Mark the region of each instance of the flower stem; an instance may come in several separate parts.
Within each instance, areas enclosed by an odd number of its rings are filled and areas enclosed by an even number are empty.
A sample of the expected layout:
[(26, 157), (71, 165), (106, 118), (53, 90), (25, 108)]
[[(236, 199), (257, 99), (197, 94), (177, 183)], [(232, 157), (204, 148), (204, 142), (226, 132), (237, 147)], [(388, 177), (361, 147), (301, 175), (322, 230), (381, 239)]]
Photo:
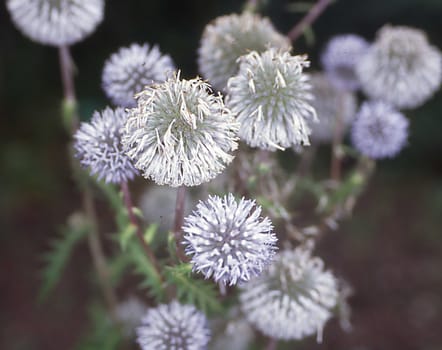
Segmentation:
[(277, 339), (273, 338), (269, 338), (266, 348), (266, 350), (276, 350), (277, 348), (277, 343), (278, 343)]
[(338, 113), (336, 121), (334, 128), (333, 135), (331, 155), (331, 159), (330, 176), (333, 181), (339, 182), (341, 177), (341, 165), (342, 155), (341, 146), (344, 134), (343, 129), (344, 96), (342, 95), (339, 100)]
[(178, 258), (184, 261), (188, 260), (184, 253), (181, 246), (182, 232), (182, 227), (184, 220), (185, 199), (186, 197), (186, 186), (180, 186), (177, 190), (177, 194), (175, 212), (175, 218), (173, 232), (174, 232), (177, 254)]
[(324, 11), (333, 0), (318, 0), (314, 6), (310, 10), (289, 32), (287, 35), (292, 42), (294, 42), (301, 36), (305, 29), (313, 23)]

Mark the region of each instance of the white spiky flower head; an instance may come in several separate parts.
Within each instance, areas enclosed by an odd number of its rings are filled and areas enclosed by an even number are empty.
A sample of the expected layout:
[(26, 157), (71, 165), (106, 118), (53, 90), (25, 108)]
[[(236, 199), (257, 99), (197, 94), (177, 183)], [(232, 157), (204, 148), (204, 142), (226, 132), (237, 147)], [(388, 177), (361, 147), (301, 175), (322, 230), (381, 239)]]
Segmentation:
[(40, 43), (55, 46), (70, 45), (82, 40), (93, 32), (103, 18), (104, 8), (105, 3), (104, 0), (7, 0), (7, 7), (15, 24), (21, 32), (32, 40)]
[(363, 38), (357, 35), (351, 34), (346, 34), (333, 37), (327, 44), (325, 49), (321, 57), (321, 61), (325, 71), (333, 85), (340, 89), (352, 91), (358, 90), (360, 86), (360, 82), (356, 73), (356, 65), (367, 51), (369, 46), (368, 42)]
[(367, 156), (374, 159), (391, 158), (398, 154), (406, 144), (408, 136), (408, 129), (409, 123), (405, 116), (396, 110), (390, 105), (381, 101), (370, 101), (362, 104), (354, 122), (352, 128), (352, 142), (358, 151)]
[(200, 202), (194, 212), (185, 218), (183, 229), (185, 250), (186, 254), (192, 256), (191, 262), (194, 271), (200, 272), (207, 278), (213, 278), (217, 283), (234, 285), (240, 282), (248, 281), (252, 277), (259, 275), (266, 266), (270, 263), (275, 251), (277, 238), (272, 231), (273, 227), (268, 217), (261, 218), (261, 207), (257, 205), (255, 201), (242, 198), (238, 203), (231, 193), (222, 198), (217, 196), (210, 196), (206, 202)]
[(323, 327), (332, 315), (332, 311), (338, 300), (338, 287), (336, 279), (331, 272), (324, 270), (323, 261), (316, 257), (312, 257), (309, 249), (299, 247), (294, 250), (285, 250), (276, 255), (274, 261), (260, 277), (253, 279), (245, 285), (240, 295), (240, 300), (243, 313), (254, 326), (266, 335), (273, 338), (286, 340), (303, 338), (317, 333), (319, 342), (321, 339)]
[(226, 104), (237, 117), (240, 124), (239, 137), (252, 147), (270, 150), (282, 149), (293, 146), (302, 145), (309, 145), (310, 128), (308, 123), (316, 121), (316, 112), (309, 102), (312, 98), (311, 91), (311, 86), (307, 75), (303, 72), (304, 68), (310, 66), (306, 56), (292, 56), (286, 51), (281, 51), (271, 48), (263, 53), (252, 52), (242, 57), (239, 71), (237, 75), (229, 79), (227, 90)]
[(239, 57), (252, 51), (263, 52), (271, 47), (288, 50), (290, 49), (290, 42), (286, 37), (277, 32), (268, 18), (263, 18), (258, 15), (252, 14), (247, 11), (242, 14), (233, 14), (219, 17), (207, 25), (203, 33), (198, 53), (198, 58), (199, 70), (204, 78), (208, 79), (214, 88), (220, 90), (224, 90), (227, 84), (229, 78), (237, 73), (239, 65), (237, 61)]
[(91, 175), (96, 175), (99, 180), (103, 180), (107, 183), (119, 184), (133, 179), (138, 172), (134, 167), (130, 159), (124, 152), (121, 143), (122, 133), (122, 129), (127, 118), (127, 112), (122, 108), (112, 109), (108, 107), (100, 112), (96, 111), (93, 115), (91, 121), (87, 123), (82, 123), (74, 136), (75, 142), (74, 147), (76, 151), (76, 157), (79, 159), (82, 166), (89, 169)]
[(367, 53), (358, 64), (357, 70), (364, 92), (373, 99), (381, 99), (400, 109), (405, 108), (414, 108), (424, 103), (440, 87), (442, 76), (442, 56), (438, 49), (430, 45), (424, 32), (413, 28), (402, 26), (395, 27), (387, 25), (379, 31), (376, 40)]
[(198, 78), (189, 80), (180, 79), (179, 72), (164, 83), (148, 86), (136, 96), (138, 104), (136, 108), (130, 110), (123, 138), (123, 143), (129, 157), (133, 160), (135, 167), (143, 172), (144, 177), (149, 178), (161, 185), (165, 184), (175, 187), (183, 185), (188, 186), (195, 186), (212, 179), (224, 170), (234, 157), (229, 153), (237, 148), (237, 135), (238, 125), (229, 109), (224, 106), (222, 96), (212, 94), (209, 85)]
[(105, 63), (102, 75), (102, 85), (105, 92), (115, 105), (126, 107), (135, 107), (136, 101), (134, 96), (139, 92), (147, 85), (165, 81), (169, 72), (173, 72), (175, 68), (171, 58), (167, 55), (162, 55), (157, 46), (150, 47), (147, 43), (143, 45), (133, 44), (131, 46), (122, 48), (117, 52), (111, 55)]
[(210, 333), (205, 315), (199, 311), (192, 305), (183, 305), (173, 300), (170, 304), (162, 304), (155, 308), (149, 309), (142, 320), (142, 324), (137, 330), (137, 341), (142, 350), (201, 350), (205, 349), (210, 339)]
[(315, 123), (311, 123), (311, 127), (312, 131), (311, 136), (312, 141), (318, 143), (328, 143), (332, 141), (336, 127), (339, 127), (344, 133), (355, 118), (357, 108), (356, 99), (353, 93), (347, 90), (342, 90), (335, 87), (327, 76), (321, 73), (316, 73), (311, 75), (312, 93), (314, 97), (312, 104), (316, 111), (318, 116), (319, 122)]

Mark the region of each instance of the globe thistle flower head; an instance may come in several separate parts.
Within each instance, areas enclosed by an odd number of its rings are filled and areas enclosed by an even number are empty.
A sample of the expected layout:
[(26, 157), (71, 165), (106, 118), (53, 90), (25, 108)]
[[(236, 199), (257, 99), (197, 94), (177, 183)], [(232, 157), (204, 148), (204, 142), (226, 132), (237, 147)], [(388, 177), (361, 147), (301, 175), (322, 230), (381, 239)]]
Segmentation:
[(310, 102), (312, 96), (310, 91), (311, 87), (307, 76), (302, 70), (310, 65), (305, 56), (292, 56), (286, 51), (281, 52), (275, 49), (270, 49), (261, 54), (254, 51), (242, 57), (239, 71), (237, 75), (229, 79), (227, 90), (226, 104), (237, 117), (237, 119), (241, 124), (238, 136), (250, 146), (273, 151), (277, 149), (300, 145), (309, 145), (310, 128), (309, 123), (317, 120), (315, 111)]
[(336, 127), (340, 127), (344, 133), (355, 118), (356, 112), (356, 98), (352, 92), (336, 88), (331, 82), (326, 75), (319, 73), (311, 74), (312, 93), (314, 97), (312, 105), (316, 110), (319, 122), (315, 123), (311, 123), (311, 127), (312, 131), (311, 136), (312, 141), (316, 143), (328, 143), (332, 141)]
[(407, 108), (414, 108), (424, 103), (440, 87), (442, 76), (442, 57), (440, 51), (428, 43), (425, 33), (416, 29), (400, 26), (396, 27), (384, 26), (379, 32), (376, 40), (367, 53), (358, 64), (357, 70), (364, 92), (373, 99), (380, 99), (400, 109)]
[(220, 90), (224, 90), (227, 84), (229, 78), (237, 73), (239, 65), (237, 61), (239, 57), (252, 51), (261, 52), (265, 51), (271, 47), (288, 50), (290, 49), (290, 42), (286, 37), (277, 32), (271, 23), (268, 18), (263, 18), (245, 11), (242, 15), (235, 14), (219, 17), (205, 27), (198, 52), (198, 58), (199, 70), (204, 78), (208, 79), (214, 88)]
[(212, 196), (205, 202), (200, 202), (197, 206), (197, 210), (185, 218), (183, 229), (185, 250), (186, 254), (192, 256), (191, 262), (194, 271), (200, 272), (207, 278), (213, 278), (217, 283), (234, 285), (240, 282), (248, 281), (251, 277), (259, 275), (272, 259), (275, 251), (277, 238), (272, 232), (273, 226), (267, 217), (261, 218), (261, 207), (256, 205), (255, 201), (242, 198), (238, 203), (232, 195), (222, 197)]
[(104, 11), (104, 0), (7, 0), (6, 4), (14, 23), (21, 32), (30, 39), (39, 43), (55, 46), (70, 45), (82, 40), (87, 36), (91, 34), (102, 20)]
[(322, 64), (326, 73), (333, 85), (342, 90), (354, 91), (360, 88), (360, 82), (356, 73), (356, 65), (367, 51), (369, 46), (368, 42), (360, 36), (352, 34), (337, 35), (329, 41), (321, 57)]
[(357, 115), (352, 127), (352, 142), (356, 149), (364, 155), (374, 159), (391, 158), (398, 154), (407, 142), (409, 122), (404, 115), (397, 111), (390, 105), (381, 101), (371, 101), (363, 103)]
[(189, 80), (180, 79), (179, 73), (163, 83), (149, 86), (136, 96), (138, 104), (136, 108), (130, 110), (122, 141), (128, 156), (133, 160), (135, 167), (143, 172), (144, 177), (151, 179), (161, 186), (165, 184), (175, 187), (183, 185), (188, 186), (195, 186), (210, 180), (220, 173), (234, 159), (230, 152), (237, 148), (237, 136), (238, 124), (229, 110), (225, 107), (221, 95), (212, 95), (209, 85), (198, 78)]
[(123, 108), (112, 109), (108, 107), (100, 112), (95, 112), (89, 123), (82, 123), (80, 127), (74, 135), (75, 142), (74, 147), (76, 151), (76, 156), (80, 161), (81, 165), (89, 169), (91, 175), (96, 175), (99, 180), (103, 180), (107, 183), (112, 183), (117, 184), (133, 179), (138, 172), (134, 167), (130, 159), (124, 152), (121, 143), (121, 130), (124, 125), (127, 115)]
[(142, 325), (137, 328), (137, 341), (142, 350), (201, 350), (205, 349), (209, 341), (210, 333), (205, 315), (199, 311), (192, 305), (183, 305), (173, 300), (170, 304), (162, 304), (155, 308), (149, 309), (142, 320)]
[(283, 340), (300, 339), (317, 333), (319, 342), (321, 340), (322, 330), (325, 324), (332, 315), (331, 310), (336, 305), (338, 298), (338, 288), (336, 278), (329, 272), (324, 270), (322, 259), (312, 257), (310, 251), (305, 248), (298, 248), (293, 251), (287, 250), (281, 252), (275, 256), (275, 260), (263, 274), (244, 285), (240, 296), (240, 300), (243, 313), (253, 325), (267, 336)]
[(147, 43), (143, 45), (133, 44), (131, 46), (122, 48), (117, 52), (111, 55), (105, 64), (102, 76), (102, 85), (106, 94), (112, 101), (116, 105), (127, 107), (135, 107), (136, 103), (134, 96), (144, 88), (144, 86), (159, 82), (165, 81), (168, 73), (173, 72), (175, 68), (171, 58), (167, 55), (162, 55), (157, 46), (150, 47)]
[(147, 308), (137, 297), (131, 296), (131, 297), (118, 304), (116, 310), (116, 317), (122, 329), (124, 336), (132, 338), (135, 333), (135, 331), (140, 322), (142, 317), (145, 315)]

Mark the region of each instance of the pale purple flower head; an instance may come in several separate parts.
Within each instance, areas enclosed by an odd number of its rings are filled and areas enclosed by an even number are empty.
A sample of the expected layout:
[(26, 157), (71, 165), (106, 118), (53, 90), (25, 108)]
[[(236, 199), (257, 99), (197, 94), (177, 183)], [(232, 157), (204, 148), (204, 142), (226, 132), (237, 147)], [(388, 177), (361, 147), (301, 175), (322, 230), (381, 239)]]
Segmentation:
[(356, 65), (366, 52), (369, 46), (368, 42), (360, 36), (352, 34), (337, 35), (329, 41), (321, 57), (321, 61), (325, 71), (333, 85), (340, 89), (344, 90), (355, 91), (360, 87), (360, 82), (355, 71)]
[(255, 276), (259, 275), (266, 266), (271, 262), (276, 248), (275, 244), (278, 238), (272, 232), (273, 226), (267, 217), (261, 217), (261, 208), (252, 200), (247, 200), (243, 198), (238, 202), (231, 193), (225, 197), (211, 196), (208, 200), (197, 205), (197, 210), (185, 218), (183, 229), (184, 233), (184, 242), (186, 254), (192, 256), (191, 262), (195, 271), (200, 272), (207, 278), (212, 278), (217, 282), (231, 285), (246, 281)]
[(147, 85), (165, 81), (169, 73), (173, 72), (175, 68), (171, 58), (167, 55), (162, 55), (157, 46), (150, 47), (147, 43), (143, 45), (133, 44), (131, 46), (122, 48), (117, 52), (111, 55), (105, 63), (102, 75), (102, 85), (105, 92), (115, 105), (126, 107), (134, 107), (136, 104), (135, 95), (142, 90)]
[(358, 151), (364, 155), (374, 159), (391, 158), (398, 154), (405, 145), (407, 141), (409, 123), (405, 116), (396, 110), (390, 105), (381, 101), (371, 101), (363, 103), (356, 117), (356, 119), (352, 127), (352, 132), (351, 136), (353, 145)]
[(15, 24), (21, 32), (32, 40), (40, 43), (54, 46), (71, 45), (82, 40), (93, 32), (103, 18), (105, 2), (104, 0), (7, 0), (7, 7)]
[(99, 180), (103, 180), (107, 183), (112, 183), (117, 184), (133, 179), (137, 172), (128, 156), (123, 152), (123, 148), (121, 142), (122, 129), (127, 118), (127, 114), (123, 108), (112, 109), (108, 107), (100, 112), (95, 112), (90, 122), (81, 124), (74, 136), (75, 142), (74, 147), (76, 151), (76, 157), (79, 159), (82, 166), (89, 169), (91, 175), (96, 175)]
[(210, 333), (205, 315), (199, 311), (192, 305), (183, 305), (173, 300), (170, 304), (162, 304), (155, 308), (149, 309), (142, 320), (142, 325), (137, 328), (137, 341), (142, 350), (205, 350), (210, 339)]

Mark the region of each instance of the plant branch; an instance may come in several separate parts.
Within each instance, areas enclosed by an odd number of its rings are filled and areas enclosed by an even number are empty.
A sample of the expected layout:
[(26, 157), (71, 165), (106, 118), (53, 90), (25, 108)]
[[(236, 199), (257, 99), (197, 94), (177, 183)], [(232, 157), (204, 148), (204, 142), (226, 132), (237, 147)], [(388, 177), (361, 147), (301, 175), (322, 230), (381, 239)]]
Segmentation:
[(330, 177), (334, 182), (339, 182), (341, 177), (341, 161), (343, 156), (341, 146), (344, 134), (344, 124), (343, 120), (344, 104), (344, 95), (341, 95), (338, 102), (339, 103), (337, 116), (333, 132), (333, 137), (331, 151), (331, 158)]
[(186, 186), (180, 186), (177, 190), (177, 194), (175, 212), (175, 218), (173, 231), (175, 238), (175, 242), (177, 251), (177, 255), (183, 262), (188, 260), (182, 249), (181, 245), (182, 233), (182, 227), (184, 220), (184, 215), (186, 192)]
[(324, 11), (333, 0), (318, 0), (317, 2), (303, 18), (291, 29), (287, 35), (290, 40), (294, 42), (299, 38), (307, 27), (313, 24), (313, 23)]

